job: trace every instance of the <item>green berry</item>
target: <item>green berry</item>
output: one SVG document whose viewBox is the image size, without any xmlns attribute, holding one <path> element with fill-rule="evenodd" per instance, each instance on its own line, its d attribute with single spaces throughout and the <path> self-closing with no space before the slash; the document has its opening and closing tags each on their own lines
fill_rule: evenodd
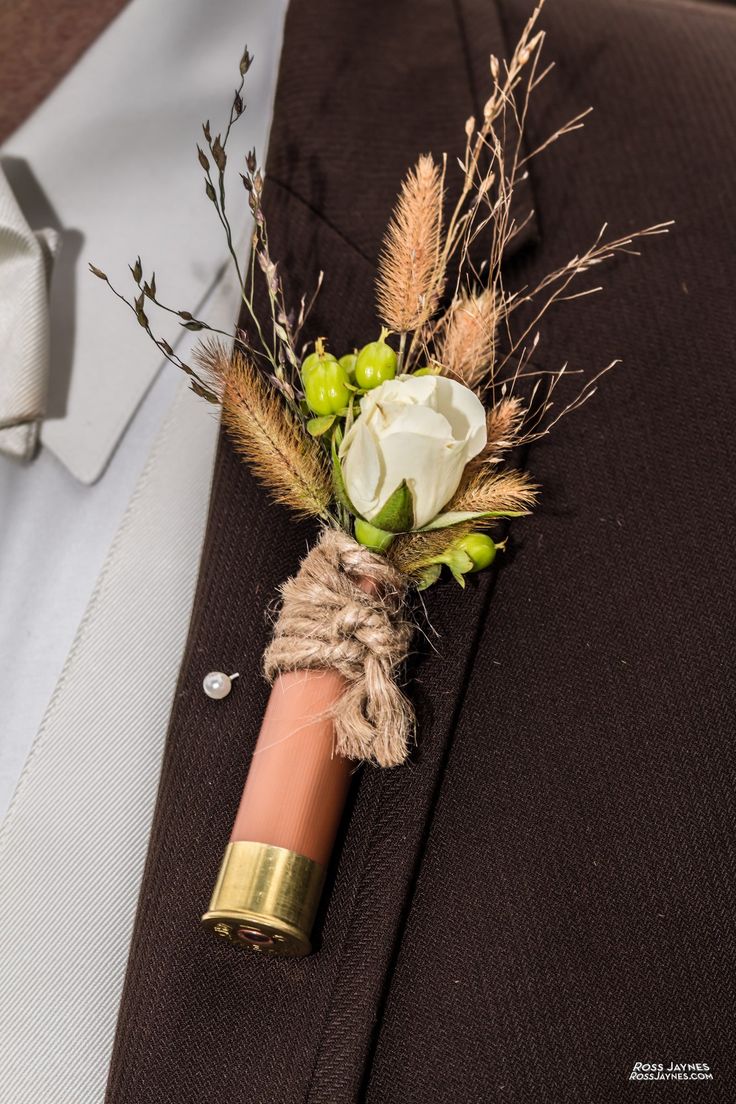
<svg viewBox="0 0 736 1104">
<path fill-rule="evenodd" d="M 316 340 L 316 351 L 305 358 L 301 369 L 302 377 L 306 382 L 306 377 L 316 368 L 324 365 L 328 363 L 337 363 L 335 356 L 329 353 L 324 350 L 324 342 L 321 338 Z"/>
<path fill-rule="evenodd" d="M 302 371 L 306 402 L 313 413 L 324 416 L 337 413 L 348 405 L 350 398 L 350 393 L 347 385 L 347 373 L 333 357 L 332 361 L 325 359 L 312 365 L 308 372 Z"/>
<path fill-rule="evenodd" d="M 357 360 L 357 353 L 349 353 L 351 354 L 346 354 L 339 358 L 339 363 L 345 370 L 351 382 L 355 379 L 355 368 Z"/>
<path fill-rule="evenodd" d="M 472 572 L 476 572 L 485 569 L 493 563 L 496 553 L 496 546 L 493 540 L 485 534 L 479 533 L 471 533 L 458 542 L 458 548 L 469 556 L 473 563 Z"/>
<path fill-rule="evenodd" d="M 385 341 L 388 331 L 383 329 L 378 340 L 365 345 L 358 354 L 355 366 L 355 378 L 357 385 L 365 390 L 370 390 L 395 377 L 397 365 L 397 354 Z"/>
</svg>

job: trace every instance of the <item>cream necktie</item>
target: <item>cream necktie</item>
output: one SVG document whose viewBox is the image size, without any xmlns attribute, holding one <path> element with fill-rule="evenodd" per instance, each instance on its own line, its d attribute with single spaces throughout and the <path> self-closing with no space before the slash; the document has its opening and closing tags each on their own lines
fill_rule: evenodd
<svg viewBox="0 0 736 1104">
<path fill-rule="evenodd" d="M 22 460 L 31 459 L 36 449 L 40 425 L 45 409 L 48 375 L 49 339 L 48 284 L 52 261 L 57 247 L 58 235 L 55 230 L 31 230 L 3 173 L 0 168 L 0 451 Z"/>
</svg>

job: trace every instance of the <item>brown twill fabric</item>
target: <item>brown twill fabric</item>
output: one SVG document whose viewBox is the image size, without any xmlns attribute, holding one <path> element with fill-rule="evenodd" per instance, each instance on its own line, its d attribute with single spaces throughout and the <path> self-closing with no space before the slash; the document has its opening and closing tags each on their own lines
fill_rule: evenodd
<svg viewBox="0 0 736 1104">
<path fill-rule="evenodd" d="M 110 1104 L 309 1104 L 520 1101 L 524 1104 L 617 1104 L 651 1090 L 627 1080 L 634 1062 L 708 1062 L 715 1081 L 668 1087 L 680 1100 L 734 1101 L 734 1026 L 733 591 L 734 376 L 732 215 L 736 106 L 736 12 L 726 5 L 550 0 L 543 20 L 557 67 L 531 112 L 530 144 L 590 102 L 597 107 L 584 132 L 551 149 L 532 170 L 539 232 L 506 266 L 509 287 L 532 283 L 592 240 L 604 219 L 616 234 L 672 216 L 677 229 L 600 273 L 607 293 L 551 314 L 544 324 L 539 367 L 599 367 L 623 357 L 596 397 L 525 458 L 546 489 L 537 515 L 512 526 L 513 548 L 495 579 L 483 575 L 462 594 L 447 584 L 427 596 L 437 649 L 420 642 L 410 673 L 421 738 L 411 765 L 391 771 L 365 770 L 358 780 L 320 924 L 318 953 L 299 962 L 262 960 L 219 942 L 198 927 L 227 838 L 268 693 L 258 669 L 276 585 L 294 570 L 312 532 L 271 505 L 224 440 L 219 451 L 208 533 L 190 638 L 174 709 L 110 1075 Z M 482 106 L 488 53 L 514 42 L 529 8 L 519 0 L 291 1 L 268 161 L 268 210 L 274 249 L 295 292 L 328 271 L 311 334 L 328 333 L 339 350 L 375 334 L 372 281 L 380 238 L 400 176 L 420 151 L 457 149 L 465 117 Z M 242 672 L 233 694 L 216 704 L 202 695 L 201 677 L 214 667 Z"/>
<path fill-rule="evenodd" d="M 0 5 L 0 141 L 4 141 L 34 110 L 73 66 L 82 54 L 126 4 L 127 0 L 50 0 L 4 0 Z"/>
</svg>

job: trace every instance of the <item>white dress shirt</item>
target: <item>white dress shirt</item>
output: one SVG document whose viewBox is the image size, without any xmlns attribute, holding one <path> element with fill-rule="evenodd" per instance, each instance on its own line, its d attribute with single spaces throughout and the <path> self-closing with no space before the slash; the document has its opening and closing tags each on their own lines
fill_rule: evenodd
<svg viewBox="0 0 736 1104">
<path fill-rule="evenodd" d="M 0 158 L 32 229 L 56 225 L 62 239 L 51 286 L 51 386 L 40 457 L 27 467 L 0 455 L 0 816 L 9 801 L 112 540 L 156 434 L 173 399 L 180 377 L 138 328 L 132 316 L 87 269 L 88 259 L 96 263 L 129 295 L 134 288 L 127 267 L 139 252 L 156 271 L 158 290 L 164 301 L 207 317 L 207 300 L 223 271 L 226 253 L 219 224 L 204 191 L 195 151 L 203 118 L 226 121 L 242 49 L 246 42 L 256 59 L 246 81 L 247 110 L 232 136 L 233 147 L 265 150 L 286 2 L 133 0 L 41 107 L 4 145 Z M 231 204 L 241 243 L 247 242 L 247 203 L 235 173 Z M 228 268 L 224 272 L 234 295 L 224 328 L 232 329 L 237 313 L 237 292 Z M 163 333 L 171 343 L 189 335 L 164 320 Z"/>
<path fill-rule="evenodd" d="M 286 4 L 253 0 L 133 0 L 5 150 L 15 181 L 23 158 L 46 195 L 46 211 L 25 212 L 32 227 L 55 209 L 69 267 L 55 269 L 51 309 L 52 390 L 61 367 L 53 352 L 71 354 L 70 400 L 43 424 L 41 455 L 27 467 L 0 457 L 0 742 L 2 799 L 16 791 L 0 833 L 0 1097 L 16 1104 L 101 1104 L 145 853 L 168 717 L 186 636 L 204 530 L 217 428 L 216 412 L 193 396 L 174 368 L 162 370 L 141 333 L 100 282 L 85 274 L 88 257 L 125 282 L 125 263 L 149 248 L 161 292 L 170 283 L 175 306 L 186 306 L 228 330 L 238 314 L 232 282 L 217 278 L 224 253 L 207 199 L 191 197 L 188 181 L 202 182 L 191 156 L 200 118 L 226 116 L 242 46 L 247 43 L 256 59 L 248 79 L 248 106 L 239 141 L 265 151 Z M 76 284 L 76 299 L 58 319 L 67 281 Z M 149 163 L 158 140 L 166 155 Z M 81 163 L 66 149 L 86 150 Z"/>
</svg>

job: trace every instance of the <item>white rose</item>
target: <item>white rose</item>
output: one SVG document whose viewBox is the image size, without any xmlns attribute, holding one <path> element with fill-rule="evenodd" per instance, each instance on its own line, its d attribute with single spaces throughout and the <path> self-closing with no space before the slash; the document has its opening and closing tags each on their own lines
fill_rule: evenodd
<svg viewBox="0 0 736 1104">
<path fill-rule="evenodd" d="M 368 521 L 375 521 L 394 492 L 405 481 L 413 498 L 414 526 L 418 528 L 432 520 L 450 500 L 458 487 L 466 464 L 483 449 L 487 441 L 486 416 L 482 403 L 472 391 L 458 382 L 442 376 L 399 376 L 366 393 L 361 402 L 361 412 L 341 443 L 340 456 L 346 490 L 355 509 Z"/>
</svg>

